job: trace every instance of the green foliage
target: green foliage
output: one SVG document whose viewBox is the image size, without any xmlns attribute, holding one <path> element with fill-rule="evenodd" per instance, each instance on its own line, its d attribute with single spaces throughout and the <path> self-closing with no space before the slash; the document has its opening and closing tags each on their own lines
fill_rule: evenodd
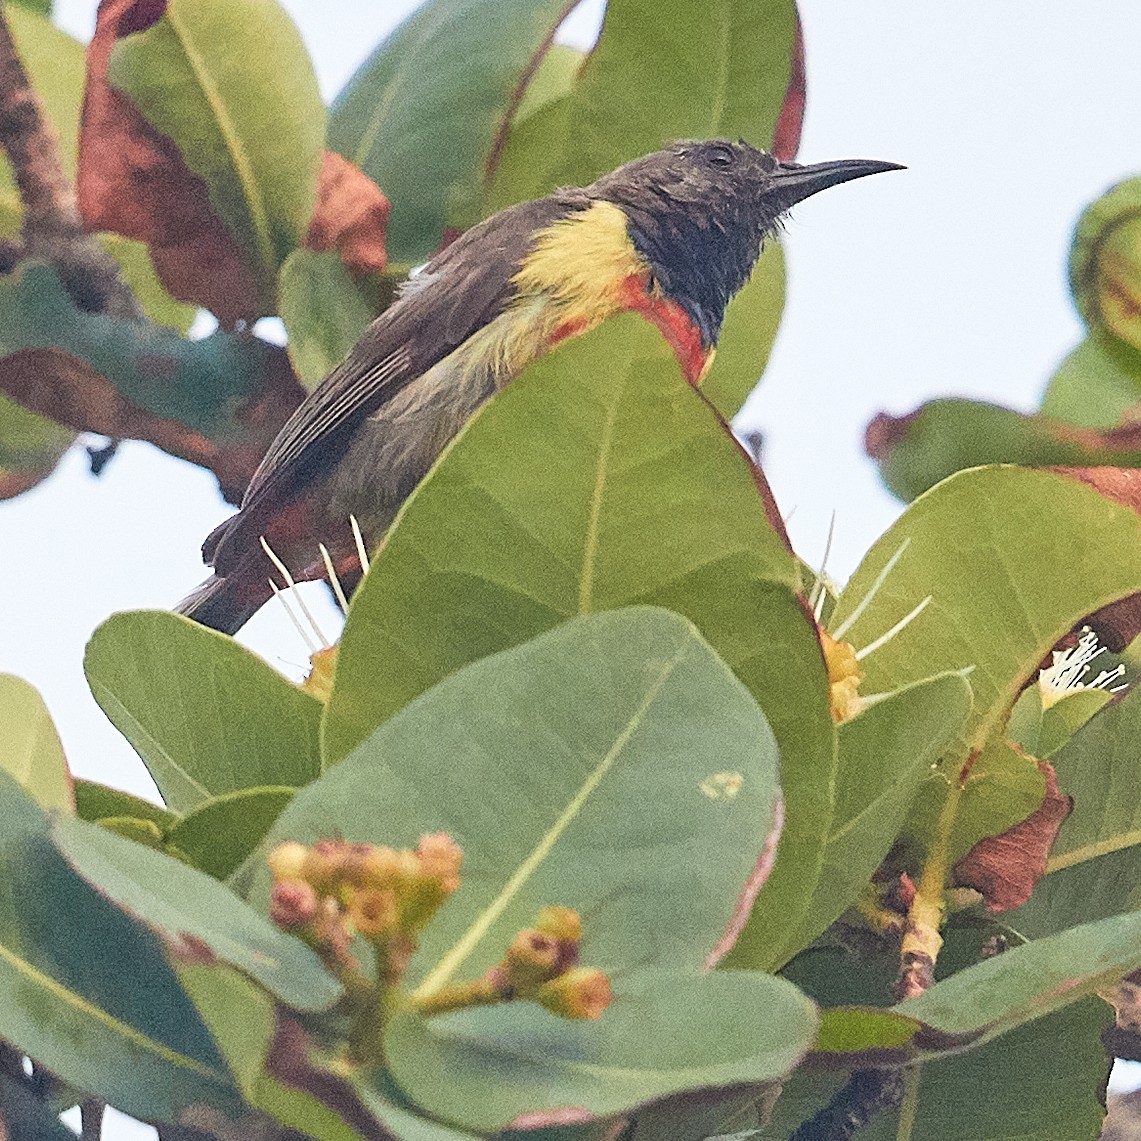
<svg viewBox="0 0 1141 1141">
<path fill-rule="evenodd" d="M 913 503 L 816 613 L 769 487 L 727 427 L 766 364 L 784 304 L 784 254 L 774 242 L 727 314 L 718 356 L 701 389 L 686 384 L 659 332 L 634 315 L 617 319 L 546 354 L 473 418 L 406 502 L 355 597 L 320 701 L 228 638 L 162 611 L 115 614 L 92 635 L 84 665 L 95 698 L 148 765 L 165 805 L 73 777 L 42 699 L 22 680 L 0 675 L 0 1043 L 59 1076 L 53 1101 L 11 1072 L 0 1075 L 0 1132 L 56 1139 L 62 1102 L 94 1094 L 139 1117 L 224 1139 L 279 1123 L 317 1140 L 471 1141 L 504 1136 L 550 1141 L 705 1141 L 716 1134 L 788 1139 L 869 1070 L 901 1071 L 904 1091 L 856 1139 L 1092 1139 L 1100 1127 L 1108 991 L 1141 966 L 1139 700 L 1081 687 L 1044 706 L 1035 674 L 1062 637 L 1105 606 L 1141 592 L 1140 504 L 1120 471 L 1111 497 L 1067 474 L 1010 465 L 1135 467 L 1141 281 L 1136 180 L 1099 201 L 1080 222 L 1070 273 L 1089 334 L 1055 374 L 1039 415 L 950 399 L 875 425 L 868 437 L 890 486 Z M 371 175 L 393 203 L 388 254 L 412 264 L 495 207 L 594 177 L 675 137 L 730 136 L 767 146 L 790 97 L 797 13 L 791 0 L 611 0 L 593 52 L 551 46 L 562 0 L 430 0 L 367 59 L 329 113 L 330 143 Z M 111 52 L 110 81 L 163 137 L 154 179 L 184 165 L 204 185 L 205 221 L 221 220 L 258 295 L 234 312 L 278 311 L 288 332 L 292 373 L 311 388 L 347 353 L 407 270 L 356 266 L 344 243 L 380 243 L 376 210 L 360 235 L 358 170 L 331 193 L 321 172 L 326 117 L 304 47 L 276 0 L 171 0 L 155 24 L 125 33 Z M 240 328 L 192 343 L 182 337 L 192 314 L 158 283 L 149 253 L 168 281 L 233 272 L 217 242 L 192 266 L 195 238 L 147 216 L 164 241 L 105 240 L 156 327 L 81 309 L 50 265 L 22 262 L 0 280 L 0 358 L 32 350 L 31 375 L 58 349 L 83 364 L 81 383 L 38 408 L 80 427 L 84 405 L 112 398 L 116 426 L 158 419 L 186 455 L 229 449 L 238 485 L 300 394 L 284 357 Z M 35 0 L 7 11 L 22 57 L 62 135 L 62 166 L 74 176 L 85 58 Z M 0 494 L 15 494 L 52 470 L 74 432 L 5 399 L 0 405 Z M 6 166 L 0 166 L 0 235 L 18 234 L 23 210 Z M 1004 888 L 961 888 L 968 856 Z"/>
<path fill-rule="evenodd" d="M 567 7 L 566 0 L 430 0 L 401 25 L 362 65 L 338 97 L 330 115 L 330 145 L 374 178 L 395 206 L 388 240 L 391 257 L 414 264 L 432 254 L 448 226 L 466 227 L 479 220 L 483 185 L 491 157 L 517 106 L 525 73 L 537 53 L 542 53 Z"/>
<path fill-rule="evenodd" d="M 175 143 L 188 168 L 206 183 L 213 207 L 261 279 L 273 280 L 286 255 L 302 242 L 314 208 L 325 129 L 325 115 L 309 57 L 291 20 L 274 0 L 245 0 L 238 14 L 226 0 L 169 0 L 161 17 L 153 26 L 119 41 L 112 54 L 109 76 L 112 85 L 129 96 L 151 124 Z"/>
<path fill-rule="evenodd" d="M 212 797 L 274 783 L 301 787 L 321 771 L 315 743 L 321 704 L 290 684 L 258 658 L 225 637 L 166 611 L 115 614 L 94 633 L 85 658 L 85 668 L 94 696 L 147 763 L 167 803 L 179 813 L 199 808 Z"/>
<path fill-rule="evenodd" d="M 4 726 L 4 734 L 0 741 L 0 768 L 18 783 L 42 808 L 73 812 L 75 807 L 69 772 L 60 741 L 45 705 L 34 688 L 20 679 L 6 674 L 0 674 L 0 725 Z"/>
</svg>

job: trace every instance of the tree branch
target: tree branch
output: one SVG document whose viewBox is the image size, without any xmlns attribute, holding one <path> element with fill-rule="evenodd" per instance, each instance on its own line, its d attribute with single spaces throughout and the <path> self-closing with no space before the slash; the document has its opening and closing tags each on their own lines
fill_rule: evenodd
<svg viewBox="0 0 1141 1141">
<path fill-rule="evenodd" d="M 143 319 L 140 303 L 121 277 L 117 262 L 85 231 L 77 206 L 75 188 L 63 171 L 56 132 L 47 119 L 42 102 L 30 84 L 12 38 L 4 4 L 0 3 L 0 144 L 8 155 L 24 208 L 23 231 L 24 256 L 40 259 L 55 266 L 65 287 L 79 308 L 123 318 Z"/>
<path fill-rule="evenodd" d="M 902 1100 L 904 1089 L 904 1078 L 902 1069 L 876 1069 L 853 1072 L 849 1081 L 822 1110 L 809 1120 L 802 1123 L 790 1137 L 788 1141 L 846 1141 L 854 1136 L 881 1112 L 898 1107 Z"/>
</svg>

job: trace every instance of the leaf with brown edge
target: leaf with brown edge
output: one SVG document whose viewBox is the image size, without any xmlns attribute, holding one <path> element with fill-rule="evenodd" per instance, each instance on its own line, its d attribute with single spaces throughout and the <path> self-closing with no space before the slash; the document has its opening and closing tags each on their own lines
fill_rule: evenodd
<svg viewBox="0 0 1141 1141">
<path fill-rule="evenodd" d="M 802 22 L 797 11 L 792 54 L 791 72 L 785 98 L 776 123 L 771 152 L 783 162 L 793 161 L 799 148 L 806 103 L 806 62 Z"/>
<path fill-rule="evenodd" d="M 155 130 L 130 100 L 108 82 L 108 66 L 114 46 L 121 37 L 152 27 L 165 13 L 166 0 L 102 0 L 87 57 L 87 81 L 80 127 L 80 152 L 77 188 L 79 209 L 88 228 L 112 231 L 148 244 L 155 269 L 167 290 L 179 300 L 207 307 L 226 325 L 272 311 L 271 297 L 261 298 L 252 272 L 227 229 L 211 208 L 206 183 L 190 171 L 172 141 Z"/>
<path fill-rule="evenodd" d="M 387 262 L 385 240 L 390 208 L 389 202 L 376 183 L 351 162 L 335 152 L 325 151 L 322 162 L 317 201 L 305 240 L 306 248 L 319 252 L 336 250 L 347 268 L 355 275 L 383 271 Z"/>
<path fill-rule="evenodd" d="M 1054 769 L 1047 761 L 1038 760 L 1038 768 L 1045 778 L 1046 788 L 1042 803 L 1031 815 L 1002 834 L 985 838 L 975 845 L 953 868 L 953 880 L 956 885 L 971 887 L 981 892 L 990 911 L 996 914 L 1019 907 L 1029 899 L 1037 882 L 1045 873 L 1048 854 L 1062 824 L 1073 809 L 1072 799 L 1059 791 Z"/>
</svg>

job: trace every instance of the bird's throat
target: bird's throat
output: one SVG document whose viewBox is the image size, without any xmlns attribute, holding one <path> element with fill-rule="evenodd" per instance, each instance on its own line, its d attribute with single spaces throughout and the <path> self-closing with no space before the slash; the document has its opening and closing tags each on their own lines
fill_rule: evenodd
<svg viewBox="0 0 1141 1141">
<path fill-rule="evenodd" d="M 706 348 L 700 331 L 683 306 L 663 296 L 655 294 L 649 286 L 649 277 L 644 274 L 632 274 L 622 281 L 620 291 L 621 307 L 640 314 L 659 328 L 678 360 L 685 378 L 695 386 L 703 379 L 712 363 L 715 351 L 713 347 Z"/>
</svg>

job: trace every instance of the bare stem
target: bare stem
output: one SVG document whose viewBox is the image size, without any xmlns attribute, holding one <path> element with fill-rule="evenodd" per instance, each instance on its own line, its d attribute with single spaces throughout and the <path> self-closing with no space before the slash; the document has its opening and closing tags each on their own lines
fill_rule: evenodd
<svg viewBox="0 0 1141 1141">
<path fill-rule="evenodd" d="M 0 145 L 8 155 L 24 209 L 23 232 L 24 255 L 48 262 L 56 268 L 61 280 L 79 308 L 120 317 L 142 319 L 142 310 L 132 291 L 121 278 L 116 261 L 83 229 L 74 186 L 64 172 L 59 153 L 58 136 L 48 120 L 41 100 L 30 84 L 7 23 L 5 4 L 0 3 Z"/>
</svg>

